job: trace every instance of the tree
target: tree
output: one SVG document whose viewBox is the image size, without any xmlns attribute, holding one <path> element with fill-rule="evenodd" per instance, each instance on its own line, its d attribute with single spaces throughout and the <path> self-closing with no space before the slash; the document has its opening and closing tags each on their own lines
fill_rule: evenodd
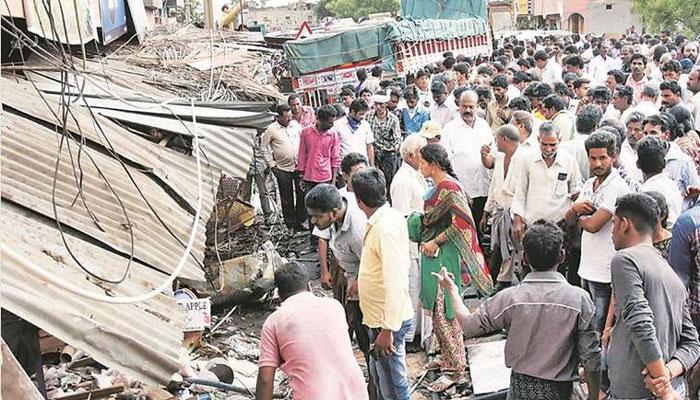
<svg viewBox="0 0 700 400">
<path fill-rule="evenodd" d="M 329 8 L 330 4 L 333 0 L 320 0 L 316 5 L 314 9 L 314 13 L 317 19 L 320 20 L 326 17 L 333 16 L 335 15 L 332 12 Z"/>
<path fill-rule="evenodd" d="M 330 10 L 337 18 L 345 18 L 350 17 L 357 20 L 361 17 L 367 16 L 373 13 L 389 12 L 396 13 L 399 9 L 399 0 L 329 0 L 326 8 Z"/>
<path fill-rule="evenodd" d="M 633 7 L 633 11 L 641 16 L 642 21 L 647 29 L 652 32 L 658 32 L 662 30 L 668 30 L 672 32 L 683 32 L 687 34 L 700 35 L 700 2 L 696 1 L 680 0 L 632 0 Z"/>
</svg>

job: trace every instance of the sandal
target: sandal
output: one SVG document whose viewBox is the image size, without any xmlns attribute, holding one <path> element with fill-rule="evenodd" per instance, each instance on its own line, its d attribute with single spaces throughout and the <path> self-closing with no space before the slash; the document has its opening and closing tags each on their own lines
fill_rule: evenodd
<svg viewBox="0 0 700 400">
<path fill-rule="evenodd" d="M 453 380 L 446 375 L 442 375 L 441 377 L 431 383 L 427 385 L 427 389 L 432 392 L 437 393 L 441 393 L 447 390 L 454 385 L 458 383 L 458 380 Z"/>
</svg>

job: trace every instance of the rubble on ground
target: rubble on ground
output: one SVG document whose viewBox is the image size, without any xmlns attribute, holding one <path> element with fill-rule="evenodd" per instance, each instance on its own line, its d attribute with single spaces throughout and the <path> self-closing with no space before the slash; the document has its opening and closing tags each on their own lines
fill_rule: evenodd
<svg viewBox="0 0 700 400">
<path fill-rule="evenodd" d="M 265 47 L 262 34 L 254 32 L 241 32 L 225 30 L 211 31 L 196 28 L 191 25 L 161 26 L 149 32 L 141 47 L 126 48 L 111 58 L 143 70 L 143 82 L 181 97 L 213 102 L 250 101 L 267 101 L 271 99 L 283 99 L 282 95 L 275 85 L 276 80 L 272 71 L 272 58 L 278 51 Z M 115 67 L 110 73 L 120 73 Z"/>
</svg>

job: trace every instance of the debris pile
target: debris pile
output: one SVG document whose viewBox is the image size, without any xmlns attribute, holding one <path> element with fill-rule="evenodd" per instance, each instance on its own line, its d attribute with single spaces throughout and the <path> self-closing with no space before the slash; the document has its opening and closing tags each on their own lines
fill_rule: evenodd
<svg viewBox="0 0 700 400">
<path fill-rule="evenodd" d="M 272 68 L 272 58 L 278 51 L 264 47 L 261 34 L 253 32 L 217 31 L 202 30 L 190 25 L 160 27 L 151 32 L 140 47 L 113 54 L 113 58 L 145 70 L 144 82 L 184 98 L 194 98 L 201 101 L 220 102 L 243 101 L 267 101 L 283 98 L 276 86 Z"/>
<path fill-rule="evenodd" d="M 272 221 L 265 221 L 260 216 L 256 216 L 254 207 L 238 198 L 239 191 L 242 184 L 241 180 L 224 175 L 220 178 L 215 205 L 206 226 L 206 246 L 204 264 L 209 276 L 214 277 L 212 282 L 180 280 L 183 285 L 192 290 L 200 297 L 210 297 L 213 306 L 260 300 L 274 288 L 274 272 L 283 262 L 285 258 L 296 258 L 298 251 L 306 242 L 306 234 L 296 234 L 285 227 L 279 216 Z"/>
</svg>

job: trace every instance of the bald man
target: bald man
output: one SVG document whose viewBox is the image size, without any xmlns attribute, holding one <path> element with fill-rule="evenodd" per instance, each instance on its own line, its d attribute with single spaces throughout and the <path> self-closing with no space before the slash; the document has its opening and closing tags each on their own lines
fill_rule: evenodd
<svg viewBox="0 0 700 400">
<path fill-rule="evenodd" d="M 488 146 L 495 151 L 494 138 L 489 125 L 486 120 L 477 116 L 478 102 L 478 94 L 471 90 L 464 91 L 459 100 L 459 114 L 443 127 L 441 143 L 447 151 L 454 170 L 465 192 L 473 200 L 472 211 L 475 224 L 481 220 L 488 193 L 490 178 L 489 170 L 481 163 L 481 147 Z M 480 238 L 482 233 L 480 228 L 477 228 Z"/>
</svg>

